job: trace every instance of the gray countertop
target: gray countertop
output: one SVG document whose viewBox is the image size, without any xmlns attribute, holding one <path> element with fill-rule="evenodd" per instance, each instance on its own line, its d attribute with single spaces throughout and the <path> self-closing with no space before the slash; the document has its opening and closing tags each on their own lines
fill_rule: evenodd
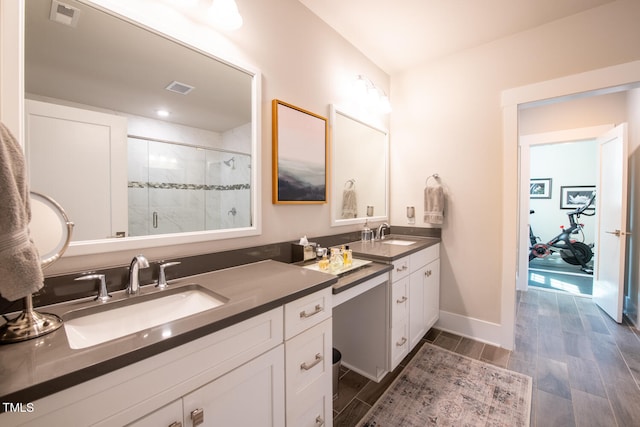
<svg viewBox="0 0 640 427">
<path fill-rule="evenodd" d="M 392 267 L 375 262 L 340 277 L 274 261 L 264 261 L 169 281 L 171 288 L 192 284 L 198 284 L 228 299 L 227 303 L 217 308 L 84 349 L 74 350 L 69 347 L 64 327 L 42 337 L 19 343 L 0 345 L 0 397 L 3 402 L 27 403 L 92 379 L 212 333 L 311 293 L 332 286 L 334 294 L 347 290 L 375 276 L 386 273 Z M 391 245 L 382 241 L 349 243 L 354 256 L 387 263 L 438 243 L 441 239 L 398 235 L 392 235 L 385 238 L 415 241 L 411 245 Z M 64 319 L 69 312 L 95 306 L 96 302 L 88 298 L 40 308 L 38 311 L 56 314 Z M 141 295 L 159 292 L 153 285 L 142 286 Z M 112 293 L 114 302 L 126 298 L 123 291 Z M 170 336 L 166 336 L 167 329 L 171 330 Z"/>
<path fill-rule="evenodd" d="M 274 261 L 264 261 L 169 281 L 171 288 L 196 283 L 228 299 L 227 303 L 219 307 L 117 339 L 83 349 L 73 350 L 69 346 L 64 327 L 42 337 L 22 342 L 0 346 L 0 400 L 4 402 L 30 402 L 107 373 L 212 333 L 306 295 L 336 284 L 339 280 L 334 276 Z M 56 314 L 64 318 L 68 312 L 97 305 L 91 298 L 41 308 L 37 311 Z M 152 285 L 142 286 L 141 294 L 160 292 Z M 113 300 L 126 298 L 121 291 L 113 293 Z M 170 336 L 166 336 L 167 329 L 171 330 Z"/>
<path fill-rule="evenodd" d="M 349 243 L 349 247 L 353 252 L 354 256 L 384 262 L 390 262 L 439 243 L 441 242 L 441 238 L 410 236 L 393 234 L 389 236 L 385 236 L 385 240 L 376 240 L 372 242 L 364 242 L 360 241 Z M 397 245 L 384 243 L 395 239 L 396 240 L 410 241 L 415 243 L 407 245 Z"/>
</svg>

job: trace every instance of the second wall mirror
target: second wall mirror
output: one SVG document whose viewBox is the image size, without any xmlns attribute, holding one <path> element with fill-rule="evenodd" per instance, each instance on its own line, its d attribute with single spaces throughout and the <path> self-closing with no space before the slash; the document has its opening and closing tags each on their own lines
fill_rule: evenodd
<svg viewBox="0 0 640 427">
<path fill-rule="evenodd" d="M 332 192 L 331 221 L 333 226 L 388 220 L 389 188 L 389 154 L 388 131 L 353 116 L 332 104 L 330 117 L 332 133 Z"/>
</svg>

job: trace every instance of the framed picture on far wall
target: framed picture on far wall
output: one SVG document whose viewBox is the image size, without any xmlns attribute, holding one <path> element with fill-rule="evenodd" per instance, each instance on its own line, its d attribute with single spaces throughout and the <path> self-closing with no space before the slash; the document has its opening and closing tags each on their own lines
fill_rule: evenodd
<svg viewBox="0 0 640 427">
<path fill-rule="evenodd" d="M 272 103 L 273 125 L 273 204 L 314 204 L 327 202 L 327 136 L 328 124 L 326 118 L 274 98 Z"/>
<path fill-rule="evenodd" d="M 552 179 L 550 178 L 539 178 L 535 179 L 531 178 L 530 181 L 530 199 L 551 199 Z"/>
<path fill-rule="evenodd" d="M 591 196 L 593 191 L 595 191 L 595 186 L 561 186 L 560 189 L 561 193 L 560 204 L 560 209 L 575 209 L 584 205 L 588 201 Z M 589 208 L 590 209 L 595 209 L 593 201 Z"/>
</svg>

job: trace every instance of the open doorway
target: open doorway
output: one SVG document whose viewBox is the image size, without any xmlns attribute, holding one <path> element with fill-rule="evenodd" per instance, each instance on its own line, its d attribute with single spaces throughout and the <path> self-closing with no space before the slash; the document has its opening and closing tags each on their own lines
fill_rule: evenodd
<svg viewBox="0 0 640 427">
<path fill-rule="evenodd" d="M 536 256 L 529 260 L 528 286 L 586 297 L 591 297 L 593 293 L 593 267 L 597 224 L 596 211 L 592 206 L 581 213 L 576 213 L 576 207 L 587 202 L 598 180 L 597 143 L 595 138 L 577 141 L 540 144 L 530 146 L 530 162 L 529 223 L 531 239 L 531 245 L 538 248 Z M 569 228 L 572 222 L 577 223 L 577 229 L 569 235 L 572 245 L 584 256 L 579 261 L 568 249 L 559 249 L 547 244 Z"/>
</svg>

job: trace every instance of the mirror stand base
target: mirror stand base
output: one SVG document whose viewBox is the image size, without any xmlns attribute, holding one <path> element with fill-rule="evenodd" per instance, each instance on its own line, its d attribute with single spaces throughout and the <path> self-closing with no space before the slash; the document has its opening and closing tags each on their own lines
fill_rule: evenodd
<svg viewBox="0 0 640 427">
<path fill-rule="evenodd" d="M 54 331 L 61 327 L 63 322 L 58 316 L 51 314 L 35 312 L 33 309 L 32 295 L 28 295 L 25 299 L 25 309 L 18 317 L 6 323 L 0 327 L 0 343 L 13 343 L 27 340 L 39 337 Z"/>
</svg>

